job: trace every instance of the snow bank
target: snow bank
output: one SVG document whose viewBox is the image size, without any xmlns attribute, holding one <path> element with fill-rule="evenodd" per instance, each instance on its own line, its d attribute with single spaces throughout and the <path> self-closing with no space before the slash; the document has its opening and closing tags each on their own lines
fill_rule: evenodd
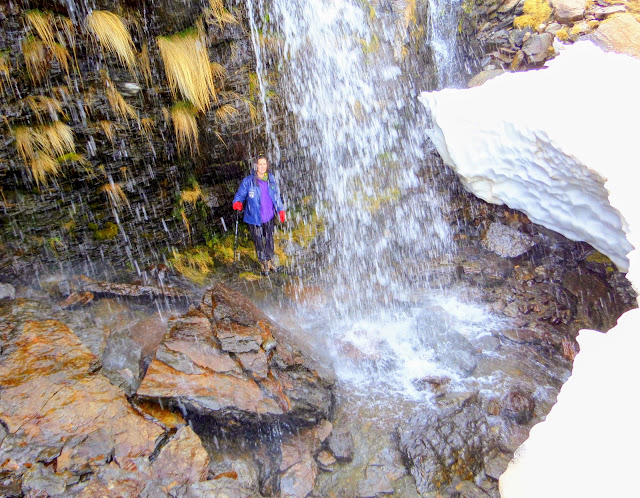
<svg viewBox="0 0 640 498">
<path fill-rule="evenodd" d="M 501 75 L 479 87 L 466 90 L 448 90 L 422 94 L 419 99 L 430 109 L 434 127 L 429 133 L 446 163 L 458 172 L 467 188 L 490 203 L 504 203 L 527 214 L 532 220 L 572 239 L 587 241 L 614 261 L 640 292 L 640 215 L 638 185 L 640 127 L 636 124 L 640 114 L 640 59 L 602 51 L 590 42 L 579 42 L 566 49 L 543 70 Z M 585 330 L 577 337 L 581 350 L 575 361 L 572 376 L 563 387 L 556 403 L 544 422 L 536 425 L 499 482 L 503 497 L 629 496 L 635 490 L 634 473 L 639 465 L 640 427 L 637 421 L 637 357 L 640 345 L 640 309 L 623 314 L 616 327 L 606 334 Z"/>
</svg>

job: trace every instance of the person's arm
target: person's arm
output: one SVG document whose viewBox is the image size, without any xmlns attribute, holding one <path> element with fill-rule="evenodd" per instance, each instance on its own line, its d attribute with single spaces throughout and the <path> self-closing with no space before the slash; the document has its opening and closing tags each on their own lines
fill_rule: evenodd
<svg viewBox="0 0 640 498">
<path fill-rule="evenodd" d="M 234 209 L 236 209 L 236 203 L 239 202 L 240 204 L 240 210 L 242 210 L 242 205 L 245 203 L 248 192 L 250 180 L 249 176 L 242 181 L 238 190 L 234 197 L 233 201 Z"/>
</svg>

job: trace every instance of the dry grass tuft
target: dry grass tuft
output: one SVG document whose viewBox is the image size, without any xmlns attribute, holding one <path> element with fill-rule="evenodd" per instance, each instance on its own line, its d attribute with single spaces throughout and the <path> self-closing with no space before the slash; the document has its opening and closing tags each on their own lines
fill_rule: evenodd
<svg viewBox="0 0 640 498">
<path fill-rule="evenodd" d="M 179 91 L 184 98 L 188 100 L 199 110 L 204 112 L 208 110 L 212 102 L 217 100 L 216 91 L 212 66 L 209 60 L 205 38 L 200 29 L 192 28 L 167 37 L 158 37 L 157 42 L 163 61 L 169 85 L 175 99 Z"/>
<path fill-rule="evenodd" d="M 103 50 L 115 54 L 121 63 L 128 68 L 132 75 L 135 75 L 136 57 L 134 45 L 129 32 L 122 18 L 112 12 L 101 10 L 95 10 L 87 16 L 86 21 L 87 28 L 94 34 Z"/>
<path fill-rule="evenodd" d="M 73 130 L 67 125 L 59 120 L 49 125 L 44 125 L 39 128 L 39 131 L 36 135 L 36 139 L 43 150 L 49 153 L 53 156 L 59 156 L 63 155 L 67 152 L 75 152 L 75 147 Z"/>
<path fill-rule="evenodd" d="M 237 24 L 238 22 L 235 16 L 228 11 L 224 6 L 223 0 L 209 0 L 209 8 L 205 10 L 205 19 L 208 24 L 217 26 L 221 29 L 228 24 Z"/>
<path fill-rule="evenodd" d="M 101 120 L 98 124 L 102 130 L 105 134 L 107 138 L 111 143 L 113 145 L 115 141 L 115 126 L 113 122 L 106 120 Z"/>
<path fill-rule="evenodd" d="M 37 121 L 44 122 L 43 117 L 48 116 L 53 121 L 59 120 L 59 115 L 65 116 L 65 115 L 62 109 L 62 105 L 60 101 L 54 98 L 43 95 L 37 95 L 35 96 L 28 96 L 21 101 L 26 105 L 35 113 Z"/>
<path fill-rule="evenodd" d="M 46 49 L 45 43 L 41 40 L 39 40 L 32 36 L 29 36 L 22 41 L 22 50 L 27 68 L 27 72 L 32 82 L 36 84 L 42 81 L 50 67 L 50 57 Z"/>
<path fill-rule="evenodd" d="M 58 62 L 61 69 L 65 71 L 65 73 L 69 74 L 69 69 L 70 55 L 66 47 L 59 43 L 55 43 L 49 47 L 54 57 Z"/>
<path fill-rule="evenodd" d="M 552 10 L 548 3 L 544 0 L 525 0 L 523 8 L 524 14 L 515 18 L 514 23 L 514 28 L 523 29 L 529 27 L 535 30 L 541 24 L 547 21 L 551 15 Z"/>
<path fill-rule="evenodd" d="M 59 164 L 57 161 L 47 154 L 38 152 L 30 161 L 29 164 L 30 171 L 32 176 L 38 185 L 41 183 L 45 184 L 49 176 L 55 177 L 59 175 Z"/>
<path fill-rule="evenodd" d="M 52 46 L 55 42 L 54 18 L 51 13 L 38 10 L 27 10 L 25 13 L 25 18 L 28 24 L 39 36 L 44 43 L 48 46 Z"/>
<path fill-rule="evenodd" d="M 206 248 L 197 247 L 181 253 L 174 249 L 169 260 L 169 265 L 186 278 L 195 283 L 201 286 L 205 281 L 206 277 L 212 272 L 213 260 Z"/>
<path fill-rule="evenodd" d="M 182 152 L 188 145 L 191 155 L 194 155 L 198 150 L 198 137 L 199 133 L 196 119 L 197 111 L 195 107 L 190 102 L 180 102 L 171 107 L 171 116 L 174 126 L 178 151 Z"/>
<path fill-rule="evenodd" d="M 204 195 L 199 185 L 196 183 L 192 190 L 182 190 L 180 198 L 181 203 L 186 203 L 190 205 L 194 207 L 198 200 L 204 199 Z"/>
<path fill-rule="evenodd" d="M 106 194 L 109 202 L 113 209 L 120 211 L 125 205 L 129 207 L 129 202 L 127 197 L 120 184 L 111 181 L 101 187 L 100 187 L 99 191 Z"/>
<path fill-rule="evenodd" d="M 230 104 L 224 104 L 216 109 L 215 112 L 216 119 L 221 122 L 227 124 L 234 116 L 238 114 L 238 110 Z"/>
<path fill-rule="evenodd" d="M 5 87 L 12 88 L 11 70 L 10 51 L 5 51 L 0 53 L 0 94 L 5 95 Z"/>
<path fill-rule="evenodd" d="M 138 115 L 135 109 L 129 104 L 115 87 L 112 83 L 106 87 L 106 93 L 108 101 L 112 110 L 117 117 L 127 120 L 128 119 L 138 120 Z"/>
<path fill-rule="evenodd" d="M 33 128 L 26 126 L 20 126 L 13 130 L 16 142 L 16 148 L 18 153 L 23 160 L 23 161 L 28 162 L 35 157 L 37 152 L 38 142 L 36 139 L 36 134 Z"/>
<path fill-rule="evenodd" d="M 147 85 L 151 86 L 153 82 L 152 79 L 151 63 L 147 43 L 144 43 L 142 47 L 141 51 L 139 55 L 139 64 L 140 70 L 144 78 Z"/>
</svg>

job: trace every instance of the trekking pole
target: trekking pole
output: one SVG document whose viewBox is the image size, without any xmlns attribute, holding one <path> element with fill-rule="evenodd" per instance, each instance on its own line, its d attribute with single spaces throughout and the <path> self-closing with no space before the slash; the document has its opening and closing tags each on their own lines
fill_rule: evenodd
<svg viewBox="0 0 640 498">
<path fill-rule="evenodd" d="M 237 257 L 238 231 L 239 217 L 239 211 L 236 211 L 235 218 L 234 239 L 234 248 L 233 267 L 233 271 L 234 275 L 236 273 Z"/>
</svg>

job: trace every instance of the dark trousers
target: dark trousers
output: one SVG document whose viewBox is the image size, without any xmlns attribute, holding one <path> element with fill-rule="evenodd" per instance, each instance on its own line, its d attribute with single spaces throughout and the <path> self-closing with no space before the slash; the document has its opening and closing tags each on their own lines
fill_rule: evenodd
<svg viewBox="0 0 640 498">
<path fill-rule="evenodd" d="M 274 241 L 273 237 L 274 231 L 274 224 L 275 217 L 269 221 L 260 225 L 248 225 L 250 235 L 254 243 L 259 262 L 267 261 L 273 258 L 274 254 Z"/>
</svg>

